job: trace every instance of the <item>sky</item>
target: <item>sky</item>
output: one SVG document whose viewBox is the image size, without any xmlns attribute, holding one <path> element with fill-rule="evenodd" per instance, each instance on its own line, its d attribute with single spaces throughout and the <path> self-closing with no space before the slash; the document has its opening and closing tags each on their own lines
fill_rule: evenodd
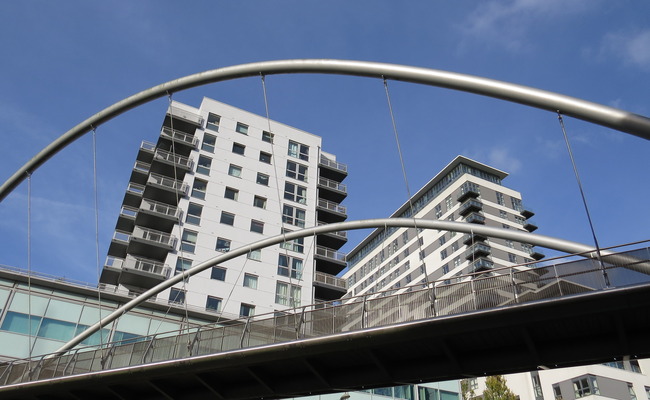
<svg viewBox="0 0 650 400">
<path fill-rule="evenodd" d="M 25 0 L 0 2 L 0 72 L 0 183 L 5 181 L 28 160 L 71 127 L 123 98 L 170 80 L 206 70 L 252 62 L 283 59 L 326 58 L 385 62 L 444 70 L 495 79 L 552 91 L 650 116 L 650 2 L 641 0 L 521 0 L 445 1 L 325 0 L 223 1 Z M 389 90 L 411 193 L 416 191 L 459 153 L 510 173 L 503 184 L 522 193 L 525 204 L 536 212 L 537 233 L 589 244 L 594 243 L 557 117 L 554 113 L 448 89 L 388 81 Z M 139 142 L 156 140 L 169 99 L 160 99 L 115 118 L 96 129 L 98 209 L 94 202 L 92 135 L 86 135 L 50 160 L 0 204 L 0 264 L 92 283 L 98 280 L 98 265 L 103 264 Z M 382 80 L 332 75 L 279 75 L 266 77 L 270 118 L 323 137 L 323 148 L 349 167 L 347 205 L 349 220 L 387 217 L 408 199 Z M 570 118 L 564 120 L 599 243 L 604 247 L 649 239 L 650 144 L 647 140 Z M 260 115 L 266 114 L 260 78 L 245 78 L 174 93 L 173 99 L 197 107 L 204 95 Z M 353 232 L 344 250 L 349 250 L 369 232 Z"/>
</svg>

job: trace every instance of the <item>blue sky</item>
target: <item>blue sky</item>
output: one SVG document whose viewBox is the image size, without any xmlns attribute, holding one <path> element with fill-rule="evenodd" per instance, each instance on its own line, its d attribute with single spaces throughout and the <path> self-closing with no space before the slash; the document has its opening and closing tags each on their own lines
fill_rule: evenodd
<svg viewBox="0 0 650 400">
<path fill-rule="evenodd" d="M 599 0 L 369 1 L 137 1 L 26 1 L 0 2 L 0 14 L 4 16 L 0 30 L 0 182 L 4 180 L 51 141 L 92 114 L 136 92 L 175 78 L 210 69 L 256 61 L 301 58 L 334 58 L 389 62 L 460 72 L 541 88 L 650 116 L 650 2 L 634 0 Z M 504 184 L 523 193 L 525 203 L 535 210 L 539 233 L 591 244 L 591 236 L 557 119 L 554 114 L 488 98 L 436 88 L 389 81 L 394 110 L 411 187 L 414 192 L 459 153 L 510 172 Z M 324 137 L 324 148 L 350 166 L 348 206 L 350 220 L 387 216 L 407 199 L 382 82 L 376 79 L 315 75 L 268 76 L 267 82 L 271 118 Z M 89 282 L 97 280 L 90 136 L 67 148 L 34 174 L 32 181 L 32 270 Z M 648 239 L 650 220 L 648 211 L 650 142 L 569 118 L 565 120 L 600 244 L 606 246 Z M 97 133 L 99 181 L 99 257 L 102 264 L 140 140 L 155 140 L 168 100 L 163 99 L 131 111 L 100 127 Z M 27 187 L 25 183 L 0 204 L 0 264 L 27 268 Z M 197 106 L 204 95 L 262 115 L 264 108 L 260 79 L 251 78 L 206 86 L 175 94 L 174 99 Z M 364 233 L 352 234 L 349 249 Z"/>
</svg>

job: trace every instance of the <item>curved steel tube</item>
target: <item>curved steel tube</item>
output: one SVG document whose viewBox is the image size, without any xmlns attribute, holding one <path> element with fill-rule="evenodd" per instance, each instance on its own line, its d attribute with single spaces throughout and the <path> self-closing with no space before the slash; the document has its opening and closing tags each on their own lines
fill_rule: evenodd
<svg viewBox="0 0 650 400">
<path fill-rule="evenodd" d="M 315 73 L 349 75 L 382 78 L 448 88 L 501 99 L 563 114 L 628 133 L 650 140 L 650 118 L 580 99 L 529 87 L 475 76 L 419 67 L 362 61 L 316 59 L 280 60 L 245 64 L 206 71 L 173 80 L 140 92 L 108 107 L 82 122 L 59 137 L 26 163 L 7 180 L 0 188 L 0 202 L 30 174 L 55 154 L 72 142 L 99 125 L 133 108 L 171 93 L 211 83 L 251 76 L 293 73 Z"/>
<path fill-rule="evenodd" d="M 218 264 L 253 251 L 294 239 L 330 232 L 372 228 L 393 227 L 399 227 L 433 229 L 466 233 L 477 233 L 492 237 L 512 240 L 531 244 L 568 253 L 580 253 L 587 257 L 596 258 L 596 249 L 592 246 L 557 238 L 508 229 L 484 226 L 470 223 L 406 218 L 386 218 L 343 222 L 324 225 L 304 229 L 267 238 L 220 255 L 199 264 L 159 284 L 143 293 L 117 309 L 97 323 L 91 326 L 58 349 L 55 355 L 64 353 L 80 343 L 102 327 L 112 322 L 147 299 L 180 282 L 184 279 Z M 650 266 L 636 265 L 631 268 L 650 274 Z"/>
</svg>

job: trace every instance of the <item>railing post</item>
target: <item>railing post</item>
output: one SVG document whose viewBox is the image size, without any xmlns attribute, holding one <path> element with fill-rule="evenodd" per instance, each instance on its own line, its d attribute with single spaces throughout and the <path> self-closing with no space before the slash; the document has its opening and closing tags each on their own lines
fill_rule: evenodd
<svg viewBox="0 0 650 400">
<path fill-rule="evenodd" d="M 246 321 L 246 323 L 242 332 L 242 335 L 240 341 L 240 349 L 244 348 L 243 344 L 245 339 L 246 332 L 248 331 L 251 317 L 248 317 Z"/>
<path fill-rule="evenodd" d="M 557 269 L 556 264 L 553 264 L 553 266 L 556 282 L 558 286 L 559 293 L 561 298 L 563 295 L 562 287 L 561 286 Z"/>
<path fill-rule="evenodd" d="M 367 311 L 366 306 L 367 294 L 363 299 L 362 309 L 361 316 L 361 324 L 362 329 L 365 329 L 366 327 L 366 323 Z"/>
<path fill-rule="evenodd" d="M 436 300 L 436 288 L 435 284 L 432 283 L 432 286 L 430 292 L 430 306 L 433 312 L 433 316 L 436 317 L 437 315 L 436 304 L 435 306 Z"/>
<path fill-rule="evenodd" d="M 514 268 L 511 268 L 510 271 L 510 276 L 513 289 L 513 292 L 515 303 L 519 303 L 517 286 L 514 278 Z"/>
<path fill-rule="evenodd" d="M 300 331 L 304 322 L 304 318 L 306 306 L 303 308 L 299 318 L 297 326 L 295 327 L 296 331 L 296 339 L 300 339 Z"/>
<path fill-rule="evenodd" d="M 5 377 L 4 381 L 3 381 L 2 385 L 6 385 L 7 383 L 8 377 L 9 379 L 11 368 L 12 370 L 14 363 L 15 365 L 16 360 L 12 360 L 14 361 L 9 362 L 6 367 L 2 374 L 0 375 L 0 379 L 4 377 Z M 6 374 L 6 378 L 5 376 Z"/>
<path fill-rule="evenodd" d="M 106 369 L 109 368 L 112 361 L 112 357 L 113 353 L 115 350 L 115 346 L 111 346 L 108 350 L 108 351 L 100 360 L 100 364 L 102 367 L 102 369 Z M 109 360 L 109 356 L 110 358 L 110 363 Z M 107 366 L 107 361 L 108 363 L 108 367 Z"/>
<path fill-rule="evenodd" d="M 157 334 L 154 334 L 151 338 L 149 343 L 143 354 L 142 359 L 142 363 L 146 363 L 146 358 L 149 353 L 150 350 L 154 347 L 153 345 Z"/>
<path fill-rule="evenodd" d="M 476 296 L 475 286 L 475 282 L 473 278 L 470 280 L 470 284 L 473 300 L 474 306 L 474 310 L 477 311 L 478 309 L 478 304 Z"/>
</svg>

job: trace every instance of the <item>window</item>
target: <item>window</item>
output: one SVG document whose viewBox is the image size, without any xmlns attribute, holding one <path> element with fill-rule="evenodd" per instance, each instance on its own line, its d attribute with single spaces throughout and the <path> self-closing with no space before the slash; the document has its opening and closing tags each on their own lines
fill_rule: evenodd
<svg viewBox="0 0 650 400">
<path fill-rule="evenodd" d="M 285 186 L 284 198 L 288 200 L 294 201 L 301 204 L 306 204 L 307 188 L 287 182 L 286 181 Z"/>
<path fill-rule="evenodd" d="M 186 270 L 191 268 L 192 264 L 192 260 L 184 258 L 179 257 L 177 259 L 175 271 L 177 273 L 181 273 Z"/>
<path fill-rule="evenodd" d="M 572 380 L 576 398 L 580 398 L 586 396 L 599 394 L 598 386 L 597 384 L 596 377 L 591 375 L 586 376 L 582 377 Z"/>
<path fill-rule="evenodd" d="M 650 400 L 650 387 L 644 386 L 646 387 L 644 387 L 647 399 L 649 399 Z"/>
<path fill-rule="evenodd" d="M 259 249 L 255 250 L 251 250 L 247 255 L 247 258 L 251 260 L 257 261 L 261 261 L 261 250 Z"/>
<path fill-rule="evenodd" d="M 185 296 L 186 292 L 184 290 L 175 288 L 171 288 L 169 299 L 169 303 L 184 304 L 185 300 Z"/>
<path fill-rule="evenodd" d="M 290 285 L 286 283 L 280 282 L 276 282 L 276 291 L 275 302 L 278 304 L 291 307 L 296 307 L 300 306 L 301 302 L 301 287 L 296 285 Z"/>
<path fill-rule="evenodd" d="M 236 154 L 243 155 L 245 154 L 245 145 L 244 145 L 237 143 L 233 143 L 232 150 L 232 152 Z"/>
<path fill-rule="evenodd" d="M 305 227 L 305 217 L 306 215 L 305 210 L 286 205 L 283 205 L 283 214 L 282 221 L 287 224 L 294 225 L 300 227 Z"/>
<path fill-rule="evenodd" d="M 500 205 L 505 205 L 504 197 L 503 193 L 497 192 L 496 191 L 496 195 L 497 203 Z"/>
<path fill-rule="evenodd" d="M 500 210 L 499 213 L 500 218 L 505 219 L 507 220 L 508 218 L 508 213 L 506 211 Z"/>
<path fill-rule="evenodd" d="M 260 221 L 255 220 L 251 220 L 251 222 L 250 231 L 258 233 L 263 234 L 264 227 L 264 223 Z"/>
<path fill-rule="evenodd" d="M 250 317 L 254 315 L 255 313 L 255 306 L 249 304 L 241 303 L 240 308 L 240 317 Z"/>
<path fill-rule="evenodd" d="M 453 260 L 454 267 L 456 267 L 460 266 L 461 262 L 461 258 L 462 257 L 458 256 Z"/>
<path fill-rule="evenodd" d="M 535 396 L 536 399 L 543 399 L 543 394 L 542 390 L 541 383 L 538 372 L 537 371 L 533 371 L 532 373 L 531 371 L 531 378 Z"/>
<path fill-rule="evenodd" d="M 517 263 L 517 258 L 515 254 L 509 253 L 508 252 L 508 256 L 509 262 L 513 263 Z"/>
<path fill-rule="evenodd" d="M 211 166 L 212 159 L 206 156 L 200 155 L 198 161 L 196 172 L 199 173 L 206 175 L 209 175 Z"/>
<path fill-rule="evenodd" d="M 186 223 L 190 224 L 199 225 L 200 223 L 202 211 L 202 206 L 198 204 L 193 203 L 189 203 L 187 211 L 186 222 Z"/>
<path fill-rule="evenodd" d="M 302 275 L 303 264 L 303 260 L 298 258 L 287 256 L 280 253 L 278 263 L 278 275 L 283 276 L 290 277 L 296 279 L 301 279 Z"/>
<path fill-rule="evenodd" d="M 287 177 L 302 181 L 307 182 L 308 167 L 291 161 L 287 161 L 287 165 L 286 174 Z"/>
<path fill-rule="evenodd" d="M 633 384 L 631 383 L 627 383 L 629 395 L 630 400 L 637 400 L 637 397 L 633 387 Z"/>
<path fill-rule="evenodd" d="M 269 182 L 269 176 L 258 172 L 257 174 L 256 183 L 266 186 L 268 186 Z"/>
<path fill-rule="evenodd" d="M 288 154 L 289 156 L 301 159 L 301 160 L 308 161 L 309 159 L 309 147 L 303 144 L 291 141 L 289 141 Z"/>
<path fill-rule="evenodd" d="M 181 250 L 193 253 L 195 249 L 196 245 L 197 237 L 198 233 L 194 231 L 188 230 L 187 229 L 183 231 L 181 243 Z"/>
<path fill-rule="evenodd" d="M 515 222 L 519 223 L 517 224 L 525 225 L 526 223 L 526 218 L 519 216 L 515 216 Z"/>
<path fill-rule="evenodd" d="M 216 142 L 216 136 L 212 135 L 205 133 L 207 134 L 204 134 L 202 143 L 201 148 L 203 150 L 212 153 L 214 153 Z"/>
<path fill-rule="evenodd" d="M 446 238 L 444 234 L 442 234 L 444 235 L 439 238 L 439 245 L 441 246 L 445 244 L 446 242 Z M 422 245 L 422 243 L 419 244 Z"/>
<path fill-rule="evenodd" d="M 426 257 L 425 251 L 424 250 L 420 250 L 422 251 L 419 251 L 419 259 L 422 260 Z"/>
<path fill-rule="evenodd" d="M 440 254 L 441 260 L 445 260 L 443 259 L 447 258 L 448 254 L 447 253 L 447 249 L 442 249 L 444 250 L 441 250 Z"/>
<path fill-rule="evenodd" d="M 514 242 L 511 240 L 506 240 L 506 246 L 510 248 L 514 248 Z"/>
<path fill-rule="evenodd" d="M 229 225 L 233 226 L 234 224 L 235 215 L 224 211 L 222 211 L 220 219 L 220 222 L 223 224 Z"/>
<path fill-rule="evenodd" d="M 253 289 L 257 289 L 258 277 L 254 275 L 248 274 L 247 273 L 244 275 L 243 286 L 246 287 Z"/>
<path fill-rule="evenodd" d="M 452 198 L 453 197 L 449 196 L 445 199 L 446 210 L 449 211 L 453 206 Z"/>
<path fill-rule="evenodd" d="M 231 243 L 232 242 L 228 239 L 222 238 L 217 238 L 216 246 L 215 250 L 218 251 L 222 252 L 226 252 L 230 251 Z"/>
<path fill-rule="evenodd" d="M 442 206 L 443 205 L 439 204 L 435 206 L 435 214 L 437 219 L 440 219 L 442 216 Z"/>
<path fill-rule="evenodd" d="M 235 166 L 237 165 L 230 164 L 228 172 L 228 175 L 239 178 L 241 178 L 241 176 L 242 168 L 239 166 Z"/>
<path fill-rule="evenodd" d="M 284 249 L 300 253 L 304 253 L 304 238 L 300 238 L 288 241 L 287 241 L 280 244 L 280 247 Z M 283 233 L 291 232 L 291 231 L 284 229 L 283 228 Z"/>
<path fill-rule="evenodd" d="M 225 188 L 224 196 L 225 198 L 233 200 L 237 200 L 239 191 L 236 189 L 228 187 Z"/>
<path fill-rule="evenodd" d="M 236 132 L 246 135 L 248 134 L 248 125 L 238 122 L 237 123 L 236 128 Z"/>
<path fill-rule="evenodd" d="M 215 280 L 224 281 L 225 281 L 226 275 L 226 269 L 221 267 L 212 267 L 211 272 L 211 279 Z"/>
<path fill-rule="evenodd" d="M 402 233 L 402 238 L 403 244 L 406 244 L 408 242 L 409 238 L 408 230 L 407 230 Z"/>
<path fill-rule="evenodd" d="M 449 271 L 449 267 L 446 263 L 444 266 L 443 264 L 442 271 L 443 275 L 448 273 Z"/>
<path fill-rule="evenodd" d="M 269 164 L 271 164 L 271 161 L 272 155 L 268 153 L 260 151 L 259 160 L 260 161 Z"/>
<path fill-rule="evenodd" d="M 554 397 L 557 400 L 559 400 L 563 398 L 560 387 L 557 383 L 552 386 Z"/>
<path fill-rule="evenodd" d="M 451 251 L 452 253 L 458 250 L 459 246 L 458 247 L 458 242 L 454 242 L 453 244 L 452 242 Z"/>
<path fill-rule="evenodd" d="M 511 205 L 513 209 L 517 211 L 521 211 L 523 208 L 521 199 L 511 197 Z"/>
<path fill-rule="evenodd" d="M 207 190 L 207 182 L 200 179 L 195 179 L 193 185 L 191 196 L 196 198 L 199 199 L 205 199 L 205 195 Z"/>
<path fill-rule="evenodd" d="M 265 131 L 263 131 L 262 134 L 262 139 L 264 142 L 273 143 L 274 136 L 272 133 Z"/>
<path fill-rule="evenodd" d="M 220 116 L 212 113 L 208 113 L 208 117 L 207 121 L 206 128 L 211 130 L 218 131 L 220 122 Z"/>
<path fill-rule="evenodd" d="M 254 207 L 256 207 L 264 209 L 266 208 L 267 199 L 263 197 L 259 196 L 254 196 L 254 200 L 253 203 Z"/>
<path fill-rule="evenodd" d="M 208 295 L 206 302 L 206 310 L 218 312 L 221 312 L 222 300 L 223 299 L 215 297 L 209 296 Z"/>
</svg>

